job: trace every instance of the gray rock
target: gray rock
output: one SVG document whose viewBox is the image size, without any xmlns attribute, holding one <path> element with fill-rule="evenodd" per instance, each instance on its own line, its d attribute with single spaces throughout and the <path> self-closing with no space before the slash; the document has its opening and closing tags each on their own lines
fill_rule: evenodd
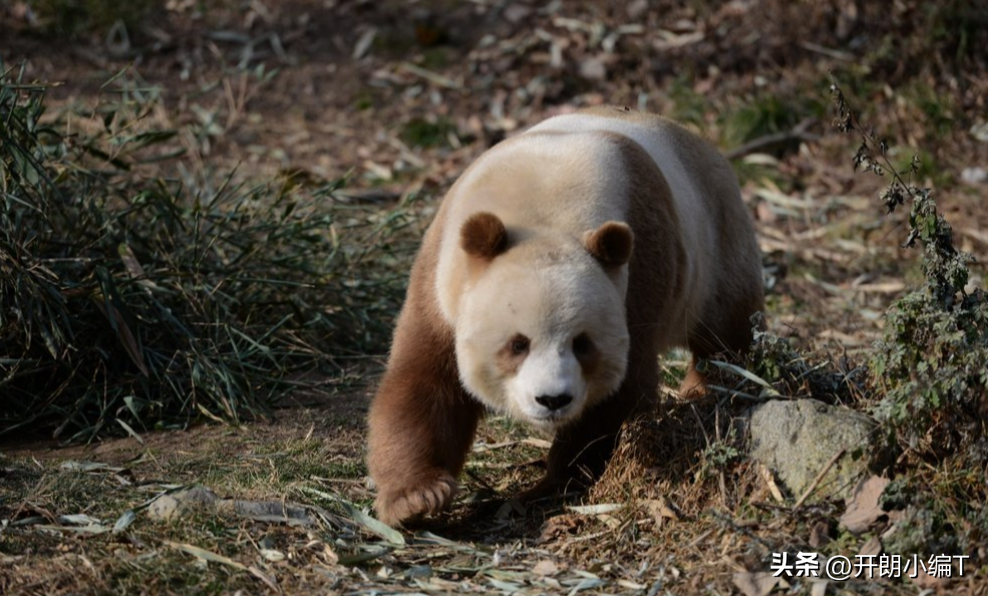
<svg viewBox="0 0 988 596">
<path fill-rule="evenodd" d="M 150 504 L 147 511 L 149 517 L 153 519 L 164 520 L 169 520 L 179 515 L 179 501 L 170 495 L 162 495 Z"/>
<path fill-rule="evenodd" d="M 961 173 L 961 181 L 970 185 L 978 185 L 988 183 L 988 170 L 981 167 L 965 167 Z"/>
<path fill-rule="evenodd" d="M 788 401 L 780 400 L 769 401 L 754 407 L 747 412 L 748 429 L 751 442 L 750 456 L 772 471 L 795 499 L 801 497 L 828 462 L 843 449 L 845 453 L 829 470 L 813 493 L 810 501 L 835 496 L 847 497 L 867 470 L 875 422 L 863 414 L 825 404 L 815 400 L 804 399 Z"/>
<path fill-rule="evenodd" d="M 194 487 L 167 495 L 163 495 L 150 504 L 148 508 L 148 516 L 154 519 L 167 520 L 180 516 L 191 509 L 200 508 L 210 508 L 215 506 L 219 500 L 217 496 L 211 489 L 201 486 Z"/>
</svg>

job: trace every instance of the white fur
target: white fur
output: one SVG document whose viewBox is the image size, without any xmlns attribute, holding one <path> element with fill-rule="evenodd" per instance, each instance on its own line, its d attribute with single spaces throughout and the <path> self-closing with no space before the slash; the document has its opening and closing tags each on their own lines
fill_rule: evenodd
<svg viewBox="0 0 988 596">
<path fill-rule="evenodd" d="M 710 228 L 708 214 L 704 212 L 704 202 L 698 195 L 695 182 L 691 178 L 691 172 L 685 167 L 672 135 L 631 121 L 588 114 L 567 114 L 547 119 L 524 133 L 555 131 L 574 133 L 604 131 L 617 133 L 633 140 L 645 149 L 662 172 L 670 188 L 674 201 L 689 259 L 686 288 L 686 295 L 705 296 L 708 291 L 708 287 L 696 287 L 708 278 L 700 273 L 715 265 L 712 261 L 712 255 L 716 254 L 715 240 Z M 607 156 L 601 155 L 597 162 L 606 164 Z"/>
<path fill-rule="evenodd" d="M 468 288 L 461 300 L 456 349 L 461 381 L 470 393 L 492 408 L 546 428 L 557 427 L 577 416 L 589 404 L 605 398 L 616 390 L 624 376 L 627 363 L 628 337 L 625 321 L 624 294 L 575 240 L 561 262 L 541 262 L 525 258 L 494 260 L 482 277 Z M 518 333 L 531 339 L 529 354 L 514 376 L 506 377 L 498 368 L 495 355 Z M 585 376 L 572 350 L 573 339 L 581 333 L 587 333 L 603 355 L 597 372 L 591 379 Z M 568 406 L 552 412 L 536 401 L 537 396 L 570 394 L 574 399 Z"/>
<path fill-rule="evenodd" d="M 537 234 L 549 231 L 562 232 L 576 238 L 608 221 L 625 221 L 628 208 L 626 184 L 620 165 L 618 149 L 602 143 L 596 134 L 574 134 L 563 143 L 553 136 L 524 133 L 494 147 L 484 154 L 462 175 L 447 196 L 448 210 L 446 225 L 449 232 L 442 237 L 436 279 L 436 287 L 441 313 L 446 321 L 455 326 L 462 294 L 460 290 L 464 264 L 459 244 L 459 229 L 469 216 L 479 211 L 488 211 L 497 214 L 509 229 Z M 626 267 L 618 276 L 620 285 L 626 285 Z M 551 230 L 539 226 L 551 224 Z"/>
<path fill-rule="evenodd" d="M 550 338 L 542 339 L 539 346 L 535 346 L 516 375 L 507 382 L 508 395 L 527 419 L 546 425 L 555 425 L 568 419 L 582 410 L 587 398 L 588 385 L 582 374 L 580 365 L 569 346 L 572 340 L 567 336 L 559 338 Z M 537 402 L 536 398 L 543 395 L 553 396 L 568 393 L 574 400 L 568 405 L 557 410 L 550 410 Z"/>
<path fill-rule="evenodd" d="M 706 270 L 715 266 L 716 241 L 695 182 L 670 129 L 584 113 L 554 117 L 486 152 L 462 175 L 446 197 L 445 228 L 438 254 L 436 286 L 440 315 L 455 328 L 457 361 L 461 380 L 468 391 L 489 406 L 541 426 L 556 427 L 579 415 L 588 405 L 606 397 L 618 389 L 627 368 L 628 332 L 624 314 L 628 265 L 608 273 L 587 253 L 581 238 L 607 221 L 627 221 L 630 195 L 620 148 L 602 138 L 600 133 L 619 134 L 641 145 L 659 167 L 671 190 L 687 257 L 682 296 L 708 296 Z M 516 246 L 504 255 L 496 256 L 480 276 L 472 272 L 460 244 L 460 229 L 468 217 L 480 211 L 492 212 L 503 221 Z M 504 375 L 497 366 L 496 354 L 518 332 L 531 339 L 531 350 L 523 365 L 511 376 Z M 581 332 L 588 332 L 605 360 L 593 378 L 586 379 L 572 351 L 572 339 Z M 683 344 L 696 316 L 686 301 L 668 310 L 670 325 L 660 345 Z M 538 395 L 571 394 L 573 403 L 554 412 L 537 403 Z"/>
</svg>

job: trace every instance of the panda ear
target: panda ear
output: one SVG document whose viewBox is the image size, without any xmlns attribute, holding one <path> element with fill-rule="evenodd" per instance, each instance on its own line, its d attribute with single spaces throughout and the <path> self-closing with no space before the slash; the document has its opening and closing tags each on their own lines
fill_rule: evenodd
<svg viewBox="0 0 988 596">
<path fill-rule="evenodd" d="M 470 216 L 461 227 L 460 234 L 461 247 L 469 255 L 485 261 L 490 261 L 507 250 L 508 238 L 506 229 L 502 221 L 494 214 L 487 212 L 479 212 Z"/>
<path fill-rule="evenodd" d="M 631 256 L 634 242 L 634 236 L 629 226 L 623 222 L 608 221 L 595 230 L 588 231 L 584 234 L 583 241 L 588 252 L 606 268 L 620 267 L 628 262 Z"/>
</svg>

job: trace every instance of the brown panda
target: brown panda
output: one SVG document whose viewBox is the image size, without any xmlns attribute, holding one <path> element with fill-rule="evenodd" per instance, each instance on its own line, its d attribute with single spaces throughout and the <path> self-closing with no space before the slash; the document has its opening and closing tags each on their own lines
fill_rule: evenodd
<svg viewBox="0 0 988 596">
<path fill-rule="evenodd" d="M 427 233 L 413 267 L 406 301 L 399 317 L 387 369 L 370 409 L 368 466 L 377 488 L 376 510 L 380 520 L 393 525 L 440 511 L 456 494 L 457 482 L 484 408 L 505 413 L 555 433 L 544 478 L 528 495 L 547 494 L 571 480 L 594 479 L 612 452 L 618 428 L 640 401 L 657 394 L 659 354 L 673 346 L 687 346 L 697 360 L 723 351 L 744 352 L 751 340 L 750 316 L 764 305 L 760 258 L 752 225 L 730 164 L 709 145 L 685 129 L 658 116 L 610 108 L 599 108 L 552 118 L 486 151 L 450 189 Z M 702 392 L 703 377 L 691 366 L 681 392 Z"/>
</svg>

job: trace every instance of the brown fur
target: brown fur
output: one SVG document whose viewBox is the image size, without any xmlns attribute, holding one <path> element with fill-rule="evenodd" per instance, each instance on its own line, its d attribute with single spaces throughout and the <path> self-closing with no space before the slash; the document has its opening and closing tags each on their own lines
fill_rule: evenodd
<svg viewBox="0 0 988 596">
<path fill-rule="evenodd" d="M 582 352 L 575 353 L 576 358 L 580 364 L 582 372 L 585 377 L 593 377 L 599 366 L 601 355 L 600 351 L 594 343 L 590 342 L 586 349 Z"/>
<path fill-rule="evenodd" d="M 397 324 L 388 366 L 369 413 L 369 470 L 377 485 L 376 510 L 381 521 L 392 525 L 424 515 L 436 514 L 455 496 L 457 488 L 456 477 L 463 468 L 483 407 L 467 395 L 459 380 L 454 350 L 453 330 L 444 322 L 439 314 L 433 290 L 440 228 L 434 226 L 429 231 L 413 266 L 407 298 Z"/>
<path fill-rule="evenodd" d="M 517 372 L 527 355 L 527 351 L 523 354 L 516 354 L 512 345 L 518 339 L 517 335 L 496 354 L 497 362 L 499 367 L 506 376 Z"/>
<path fill-rule="evenodd" d="M 584 243 L 589 253 L 597 259 L 604 267 L 618 267 L 628 262 L 632 252 L 634 241 L 633 235 L 630 230 L 629 226 L 623 223 L 611 221 L 604 224 L 597 229 L 585 234 Z"/>
<path fill-rule="evenodd" d="M 492 214 L 484 212 L 473 214 L 461 227 L 461 245 L 465 252 L 470 255 L 488 262 L 506 250 L 508 241 L 507 232 L 501 220 Z"/>
<path fill-rule="evenodd" d="M 585 237 L 589 251 L 605 263 L 629 260 L 626 312 L 630 341 L 627 372 L 618 391 L 602 402 L 588 407 L 576 421 L 558 431 L 548 456 L 546 477 L 524 496 L 539 496 L 559 489 L 572 479 L 584 483 L 598 477 L 613 449 L 620 425 L 646 399 L 655 395 L 659 380 L 657 354 L 668 346 L 669 314 L 687 307 L 701 315 L 685 336 L 696 361 L 723 351 L 744 352 L 751 340 L 749 316 L 763 307 L 759 262 L 752 262 L 754 235 L 729 166 L 710 146 L 698 144 L 684 128 L 672 127 L 673 136 L 682 135 L 684 168 L 701 174 L 692 179 L 710 203 L 720 267 L 710 274 L 715 286 L 703 303 L 685 294 L 683 276 L 689 260 L 677 222 L 676 209 L 665 177 L 643 148 L 619 134 L 603 133 L 620 151 L 631 198 L 627 221 L 631 234 L 615 232 L 626 224 L 617 223 L 606 233 L 594 232 Z M 370 410 L 368 466 L 379 490 L 375 506 L 380 520 L 392 525 L 437 512 L 452 499 L 483 408 L 461 387 L 457 367 L 454 331 L 441 314 L 435 286 L 439 248 L 451 203 L 445 200 L 426 236 L 413 268 L 407 299 L 398 321 L 388 367 Z M 471 255 L 485 257 L 503 252 L 512 230 L 510 221 L 505 235 L 482 216 L 473 215 L 462 228 L 461 244 Z M 598 108 L 591 113 L 667 127 L 671 124 L 654 116 Z M 685 395 L 702 390 L 703 378 L 692 364 L 682 388 Z M 514 366 L 509 347 L 503 366 Z M 453 272 L 454 283 L 464 274 Z"/>
</svg>

